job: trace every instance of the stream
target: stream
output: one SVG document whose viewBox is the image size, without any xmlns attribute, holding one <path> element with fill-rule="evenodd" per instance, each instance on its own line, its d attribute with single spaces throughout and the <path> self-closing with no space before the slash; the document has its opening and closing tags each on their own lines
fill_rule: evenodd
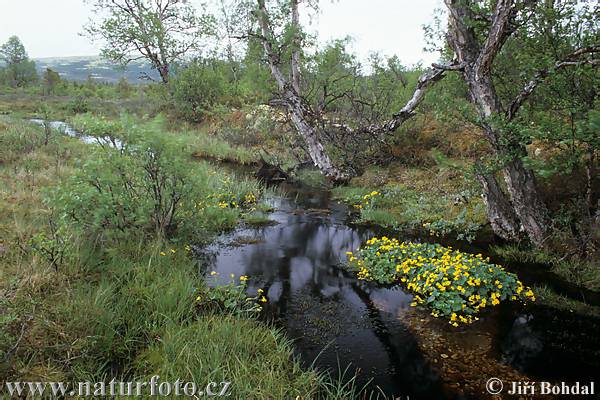
<svg viewBox="0 0 600 400">
<path fill-rule="evenodd" d="M 600 352 L 597 345 L 598 320 L 535 305 L 521 307 L 508 303 L 485 312 L 478 323 L 460 328 L 451 327 L 447 322 L 429 316 L 428 312 L 410 307 L 412 295 L 398 287 L 387 287 L 361 281 L 343 268 L 347 251 L 355 250 L 375 233 L 369 229 L 352 226 L 347 207 L 331 199 L 329 191 L 315 191 L 308 188 L 286 185 L 286 194 L 268 199 L 274 210 L 269 216 L 274 224 L 258 228 L 244 227 L 223 235 L 205 250 L 210 263 L 200 273 L 217 272 L 216 283 L 227 283 L 231 274 L 248 276 L 248 294 L 255 295 L 261 288 L 269 299 L 262 316 L 284 329 L 295 344 L 295 352 L 305 364 L 329 371 L 337 378 L 347 380 L 356 373 L 356 385 L 391 398 L 436 399 L 482 398 L 477 393 L 485 392 L 485 382 L 493 376 L 513 380 L 588 381 L 598 378 Z M 462 242 L 460 250 L 478 253 L 482 248 Z M 399 240 L 421 240 L 410 236 Z M 527 276 L 526 270 L 518 274 Z"/>
<path fill-rule="evenodd" d="M 485 382 L 493 376 L 506 381 L 588 382 L 594 379 L 599 385 L 600 357 L 597 334 L 600 329 L 600 319 L 536 304 L 522 306 L 506 303 L 483 312 L 479 322 L 455 329 L 445 321 L 431 317 L 427 311 L 411 307 L 412 295 L 398 287 L 389 287 L 361 281 L 343 268 L 347 251 L 355 250 L 376 232 L 372 229 L 352 225 L 347 206 L 332 200 L 329 191 L 282 183 L 279 191 L 286 194 L 273 195 L 267 200 L 273 211 L 269 213 L 270 224 L 259 227 L 242 226 L 221 236 L 201 251 L 204 261 L 199 273 L 209 276 L 211 271 L 217 272 L 214 284 L 229 283 L 231 274 L 248 276 L 248 295 L 255 295 L 261 288 L 268 299 L 261 316 L 266 321 L 282 328 L 293 341 L 295 354 L 305 365 L 332 372 L 332 377 L 346 381 L 356 374 L 356 387 L 392 398 L 435 399 L 486 398 Z M 566 295 L 578 295 L 577 289 L 539 272 L 536 266 L 503 264 L 529 285 L 544 279 L 549 286 L 563 288 Z M 103 139 L 80 134 L 63 122 L 54 121 L 51 126 L 88 143 L 102 143 Z M 451 243 L 463 251 L 486 254 L 486 244 Z M 397 233 L 388 231 L 387 236 L 405 240 L 431 240 L 431 238 L 399 237 Z M 237 169 L 233 172 L 246 176 L 248 172 Z M 37 124 L 44 124 L 42 120 L 31 120 Z M 589 297 L 598 293 L 585 293 Z"/>
</svg>

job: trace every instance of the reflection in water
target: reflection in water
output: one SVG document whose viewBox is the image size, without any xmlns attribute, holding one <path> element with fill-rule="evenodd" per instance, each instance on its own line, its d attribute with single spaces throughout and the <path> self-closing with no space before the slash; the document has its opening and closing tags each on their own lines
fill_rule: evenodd
<svg viewBox="0 0 600 400">
<path fill-rule="evenodd" d="M 307 364 L 314 363 L 319 368 L 331 370 L 335 376 L 349 364 L 351 373 L 359 371 L 359 385 L 368 384 L 388 394 L 411 395 L 417 398 L 443 398 L 440 380 L 419 351 L 415 339 L 398 318 L 409 306 L 412 296 L 398 289 L 383 288 L 361 282 L 337 266 L 346 259 L 345 253 L 358 247 L 371 233 L 352 229 L 345 225 L 346 209 L 334 204 L 326 213 L 320 198 L 311 197 L 303 209 L 298 209 L 296 204 L 303 200 L 298 198 L 295 203 L 279 198 L 274 206 L 278 209 L 270 216 L 279 224 L 255 229 L 241 229 L 224 237 L 206 250 L 214 255 L 209 269 L 219 272 L 217 283 L 226 283 L 230 274 L 250 276 L 248 291 L 253 295 L 261 287 L 269 298 L 267 313 L 286 329 L 289 336 L 295 339 L 297 353 Z M 237 239 L 248 236 L 258 239 L 245 246 L 233 246 Z"/>
<path fill-rule="evenodd" d="M 537 306 L 529 306 L 527 315 L 519 315 L 512 305 L 506 304 L 481 316 L 481 322 L 460 330 L 450 328 L 446 323 L 412 312 L 407 314 L 412 296 L 398 288 L 388 288 L 361 281 L 337 266 L 346 259 L 346 251 L 354 250 L 373 233 L 366 230 L 349 228 L 346 222 L 347 209 L 336 203 L 329 204 L 327 193 L 292 192 L 294 202 L 284 198 L 272 198 L 272 206 L 277 210 L 269 216 L 279 224 L 262 228 L 240 229 L 222 237 L 205 250 L 213 257 L 206 269 L 219 271 L 218 283 L 226 283 L 230 274 L 250 276 L 248 294 L 253 295 L 262 287 L 269 299 L 265 314 L 285 329 L 289 337 L 295 339 L 295 352 L 307 363 L 331 371 L 335 376 L 349 364 L 351 373 L 358 371 L 359 387 L 368 383 L 370 389 L 392 395 L 419 399 L 460 398 L 464 395 L 474 398 L 485 398 L 484 377 L 502 376 L 509 380 L 546 379 L 567 380 L 578 377 L 585 379 L 595 376 L 600 358 L 595 336 L 600 324 L 596 319 L 559 314 L 554 310 L 545 310 Z M 436 363 L 435 372 L 430 363 Z"/>
</svg>

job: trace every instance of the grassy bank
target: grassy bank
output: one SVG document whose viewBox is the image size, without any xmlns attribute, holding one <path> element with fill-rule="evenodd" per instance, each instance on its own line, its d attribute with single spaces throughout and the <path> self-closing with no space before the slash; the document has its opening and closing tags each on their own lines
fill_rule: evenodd
<svg viewBox="0 0 600 400">
<path fill-rule="evenodd" d="M 434 236 L 452 236 L 460 240 L 473 240 L 486 224 L 485 208 L 476 187 L 469 183 L 462 173 L 452 169 L 448 169 L 441 165 L 435 165 L 428 168 L 418 168 L 403 166 L 399 164 L 393 164 L 388 167 L 372 167 L 361 177 L 353 179 L 349 185 L 334 188 L 333 193 L 336 198 L 350 205 L 357 213 L 357 222 L 377 225 L 402 231 L 419 231 Z"/>
<path fill-rule="evenodd" d="M 106 146 L 89 146 L 53 131 L 47 145 L 44 129 L 5 116 L 0 119 L 0 310 L 0 379 L 11 381 L 104 381 L 114 377 L 132 381 L 158 374 L 164 379 L 181 379 L 204 384 L 211 380 L 232 380 L 232 398 L 346 398 L 352 396 L 315 371 L 303 370 L 292 357 L 291 345 L 279 330 L 265 325 L 251 317 L 261 303 L 244 295 L 244 282 L 238 280 L 216 296 L 205 296 L 210 292 L 189 252 L 192 245 L 208 242 L 217 232 L 230 228 L 254 208 L 262 190 L 253 181 L 239 181 L 189 157 L 189 147 L 162 132 L 157 124 L 120 121 L 110 126 L 129 145 L 122 151 Z M 98 121 L 97 134 L 110 127 Z"/>
</svg>

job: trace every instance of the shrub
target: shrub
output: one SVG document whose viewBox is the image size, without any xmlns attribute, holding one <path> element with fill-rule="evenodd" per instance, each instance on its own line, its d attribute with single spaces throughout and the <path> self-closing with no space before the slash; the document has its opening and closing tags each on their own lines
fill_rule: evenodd
<svg viewBox="0 0 600 400">
<path fill-rule="evenodd" d="M 172 81 L 172 93 L 175 107 L 177 112 L 184 118 L 193 122 L 200 122 L 211 108 L 220 99 L 226 94 L 226 83 L 225 79 L 218 71 L 204 66 L 197 63 L 193 63 L 178 74 Z"/>
<path fill-rule="evenodd" d="M 70 102 L 67 106 L 67 109 L 72 112 L 77 114 L 81 113 L 85 113 L 89 111 L 89 104 L 85 97 L 81 96 L 78 96 Z"/>
<path fill-rule="evenodd" d="M 204 233 L 213 232 L 232 227 L 243 210 L 254 207 L 259 192 L 256 184 L 245 181 L 235 181 L 210 169 L 207 164 L 195 163 L 185 156 L 191 153 L 190 145 L 182 139 L 161 130 L 158 121 L 136 125 L 124 117 L 121 121 L 111 121 L 87 115 L 76 118 L 77 126 L 87 134 L 98 137 L 110 137 L 111 142 L 121 141 L 122 146 L 93 146 L 90 155 L 79 170 L 66 182 L 59 186 L 52 197 L 64 218 L 90 233 L 104 233 L 117 237 L 127 236 L 133 232 L 145 232 L 164 237 L 173 237 L 178 230 L 182 237 L 193 236 L 202 237 Z"/>
<path fill-rule="evenodd" d="M 375 237 L 367 241 L 365 246 L 359 249 L 356 255 L 351 252 L 348 253 L 350 265 L 357 273 L 359 279 L 372 280 L 382 283 L 400 283 L 415 294 L 413 306 L 421 304 L 430 308 L 434 317 L 447 317 L 451 325 L 456 326 L 460 323 L 470 323 L 478 319 L 475 315 L 488 306 L 494 306 L 505 300 L 535 301 L 534 293 L 519 281 L 516 275 L 505 271 L 503 267 L 489 263 L 489 258 L 483 258 L 481 254 L 475 256 L 436 244 L 420 243 L 399 243 L 397 239 L 379 238 Z"/>
</svg>

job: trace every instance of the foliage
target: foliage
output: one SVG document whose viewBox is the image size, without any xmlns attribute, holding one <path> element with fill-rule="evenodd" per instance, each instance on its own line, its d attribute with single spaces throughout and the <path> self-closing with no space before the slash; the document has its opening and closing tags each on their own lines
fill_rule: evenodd
<svg viewBox="0 0 600 400">
<path fill-rule="evenodd" d="M 91 150 L 92 154 L 83 164 L 81 170 L 54 191 L 51 201 L 60 211 L 64 222 L 74 223 L 86 232 L 121 237 L 143 232 L 164 236 L 201 234 L 207 230 L 231 227 L 231 218 L 235 218 L 243 210 L 253 208 L 259 195 L 256 183 L 234 181 L 205 167 L 191 168 L 191 162 L 182 150 L 188 148 L 191 154 L 190 144 L 177 137 L 165 135 L 162 131 L 160 119 L 139 126 L 128 119 L 112 120 L 83 115 L 73 119 L 74 124 L 85 133 L 101 139 L 100 144 Z"/>
<path fill-rule="evenodd" d="M 34 62 L 29 59 L 24 47 L 20 40 L 17 36 L 11 36 L 6 43 L 0 46 L 0 61 L 2 61 L 7 65 L 3 68 L 3 72 L 0 76 L 6 85 L 16 87 L 21 87 L 36 81 L 38 77 Z"/>
<path fill-rule="evenodd" d="M 261 309 L 261 304 L 268 302 L 261 288 L 256 296 L 247 296 L 247 283 L 248 277 L 244 275 L 239 276 L 239 280 L 236 280 L 235 274 L 231 274 L 229 283 L 225 284 L 216 283 L 204 288 L 198 289 L 195 300 L 200 311 L 210 313 L 214 312 L 221 313 L 225 313 L 241 317 L 248 317 L 255 316 Z M 213 270 L 209 276 L 216 278 L 217 273 Z"/>
<path fill-rule="evenodd" d="M 467 187 L 456 187 L 449 193 L 445 190 L 432 188 L 427 191 L 416 190 L 404 185 L 387 184 L 379 190 L 372 190 L 372 186 L 354 186 L 334 188 L 335 196 L 353 207 L 359 214 L 358 222 L 396 229 L 401 229 L 419 231 L 425 230 L 430 236 L 445 237 L 455 236 L 458 240 L 472 241 L 481 230 L 485 220 L 482 204 L 477 201 L 477 194 Z M 420 175 L 421 183 L 425 185 L 433 185 L 424 175 Z"/>
<path fill-rule="evenodd" d="M 42 77 L 42 80 L 44 88 L 44 94 L 55 94 L 58 87 L 61 83 L 61 79 L 59 74 L 55 71 L 50 68 L 47 68 Z"/>
<path fill-rule="evenodd" d="M 415 294 L 413 306 L 422 305 L 431 309 L 432 316 L 448 318 L 451 325 L 456 326 L 460 323 L 471 323 L 478 319 L 477 314 L 483 309 L 489 306 L 494 306 L 505 300 L 535 301 L 535 297 L 530 288 L 526 287 L 518 280 L 516 275 L 505 271 L 503 267 L 489 263 L 489 258 L 484 258 L 479 254 L 475 256 L 436 244 L 422 243 L 399 243 L 397 239 L 389 239 L 385 236 L 379 239 L 375 237 L 367 241 L 365 245 L 358 250 L 356 254 L 348 253 L 351 268 L 356 271 L 359 279 L 372 280 L 382 283 L 399 283 Z"/>
<path fill-rule="evenodd" d="M 78 114 L 85 113 L 89 111 L 89 104 L 87 100 L 82 96 L 76 96 L 67 106 L 67 108 L 72 112 L 76 114 Z"/>
<path fill-rule="evenodd" d="M 293 358 L 291 343 L 276 329 L 238 314 L 248 314 L 240 308 L 207 309 L 197 298 L 199 293 L 211 294 L 211 290 L 198 274 L 198 265 L 190 259 L 186 238 L 178 236 L 168 243 L 134 232 L 118 241 L 94 243 L 81 234 L 78 220 L 62 227 L 68 246 L 63 268 L 53 269 L 29 245 L 51 245 L 47 216 L 50 211 L 41 200 L 46 189 L 61 186 L 60 181 L 72 175 L 86 176 L 77 160 L 98 157 L 92 146 L 60 134 L 48 146 L 44 146 L 40 127 L 20 121 L 2 118 L 0 122 L 0 142 L 10 147 L 11 157 L 0 159 L 0 231 L 4 233 L 0 243 L 0 293 L 0 377 L 3 381 L 24 380 L 28 376 L 55 376 L 74 381 L 106 381 L 107 377 L 140 379 L 159 373 L 163 379 L 177 378 L 203 382 L 219 375 L 236 383 L 234 391 L 246 398 L 284 398 L 287 394 L 304 395 L 327 389 L 334 390 L 335 384 L 311 369 L 304 370 Z M 32 185 L 21 178 L 26 156 L 35 162 L 33 167 L 41 177 Z M 230 304 L 228 296 L 245 301 L 246 296 L 237 284 L 234 289 L 213 296 L 219 303 Z M 194 239 L 207 241 L 223 226 L 213 222 L 212 215 L 202 222 L 207 234 Z M 206 193 L 221 189 L 219 175 L 204 188 Z M 319 398 L 353 398 L 352 393 L 338 391 L 338 396 L 324 396 Z M 234 210 L 213 205 L 209 208 L 220 215 Z M 191 170 L 209 170 L 209 165 L 196 162 Z M 246 183 L 239 186 L 257 193 L 256 186 Z M 237 191 L 237 185 L 232 179 L 226 186 Z"/>
<path fill-rule="evenodd" d="M 21 159 L 33 152 L 44 143 L 44 136 L 39 130 L 35 130 L 32 132 L 30 125 L 24 122 L 20 123 L 11 123 L 0 135 L 0 164 L 5 163 L 11 163 Z"/>
<path fill-rule="evenodd" d="M 92 39 L 99 39 L 103 40 L 102 56 L 126 66 L 131 61 L 144 58 L 148 60 L 161 76 L 163 83 L 167 83 L 169 79 L 169 72 L 175 62 L 185 56 L 189 56 L 191 51 L 199 49 L 201 39 L 212 30 L 213 19 L 207 13 L 198 18 L 192 5 L 188 2 L 159 0 L 155 1 L 142 0 L 133 2 L 120 0 L 116 1 L 96 0 L 92 3 L 98 18 L 86 26 L 86 32 Z"/>
<path fill-rule="evenodd" d="M 218 68 L 215 68 L 195 62 L 178 72 L 176 76 L 171 82 L 173 99 L 176 112 L 185 119 L 192 122 L 200 122 L 206 115 L 218 102 L 222 103 L 227 92 L 227 84 L 226 79 Z"/>
<path fill-rule="evenodd" d="M 54 220 L 50 219 L 48 223 L 48 232 L 41 231 L 32 237 L 30 243 L 32 250 L 46 260 L 50 266 L 56 270 L 63 266 L 70 245 L 71 239 L 66 226 L 58 226 Z"/>
</svg>

